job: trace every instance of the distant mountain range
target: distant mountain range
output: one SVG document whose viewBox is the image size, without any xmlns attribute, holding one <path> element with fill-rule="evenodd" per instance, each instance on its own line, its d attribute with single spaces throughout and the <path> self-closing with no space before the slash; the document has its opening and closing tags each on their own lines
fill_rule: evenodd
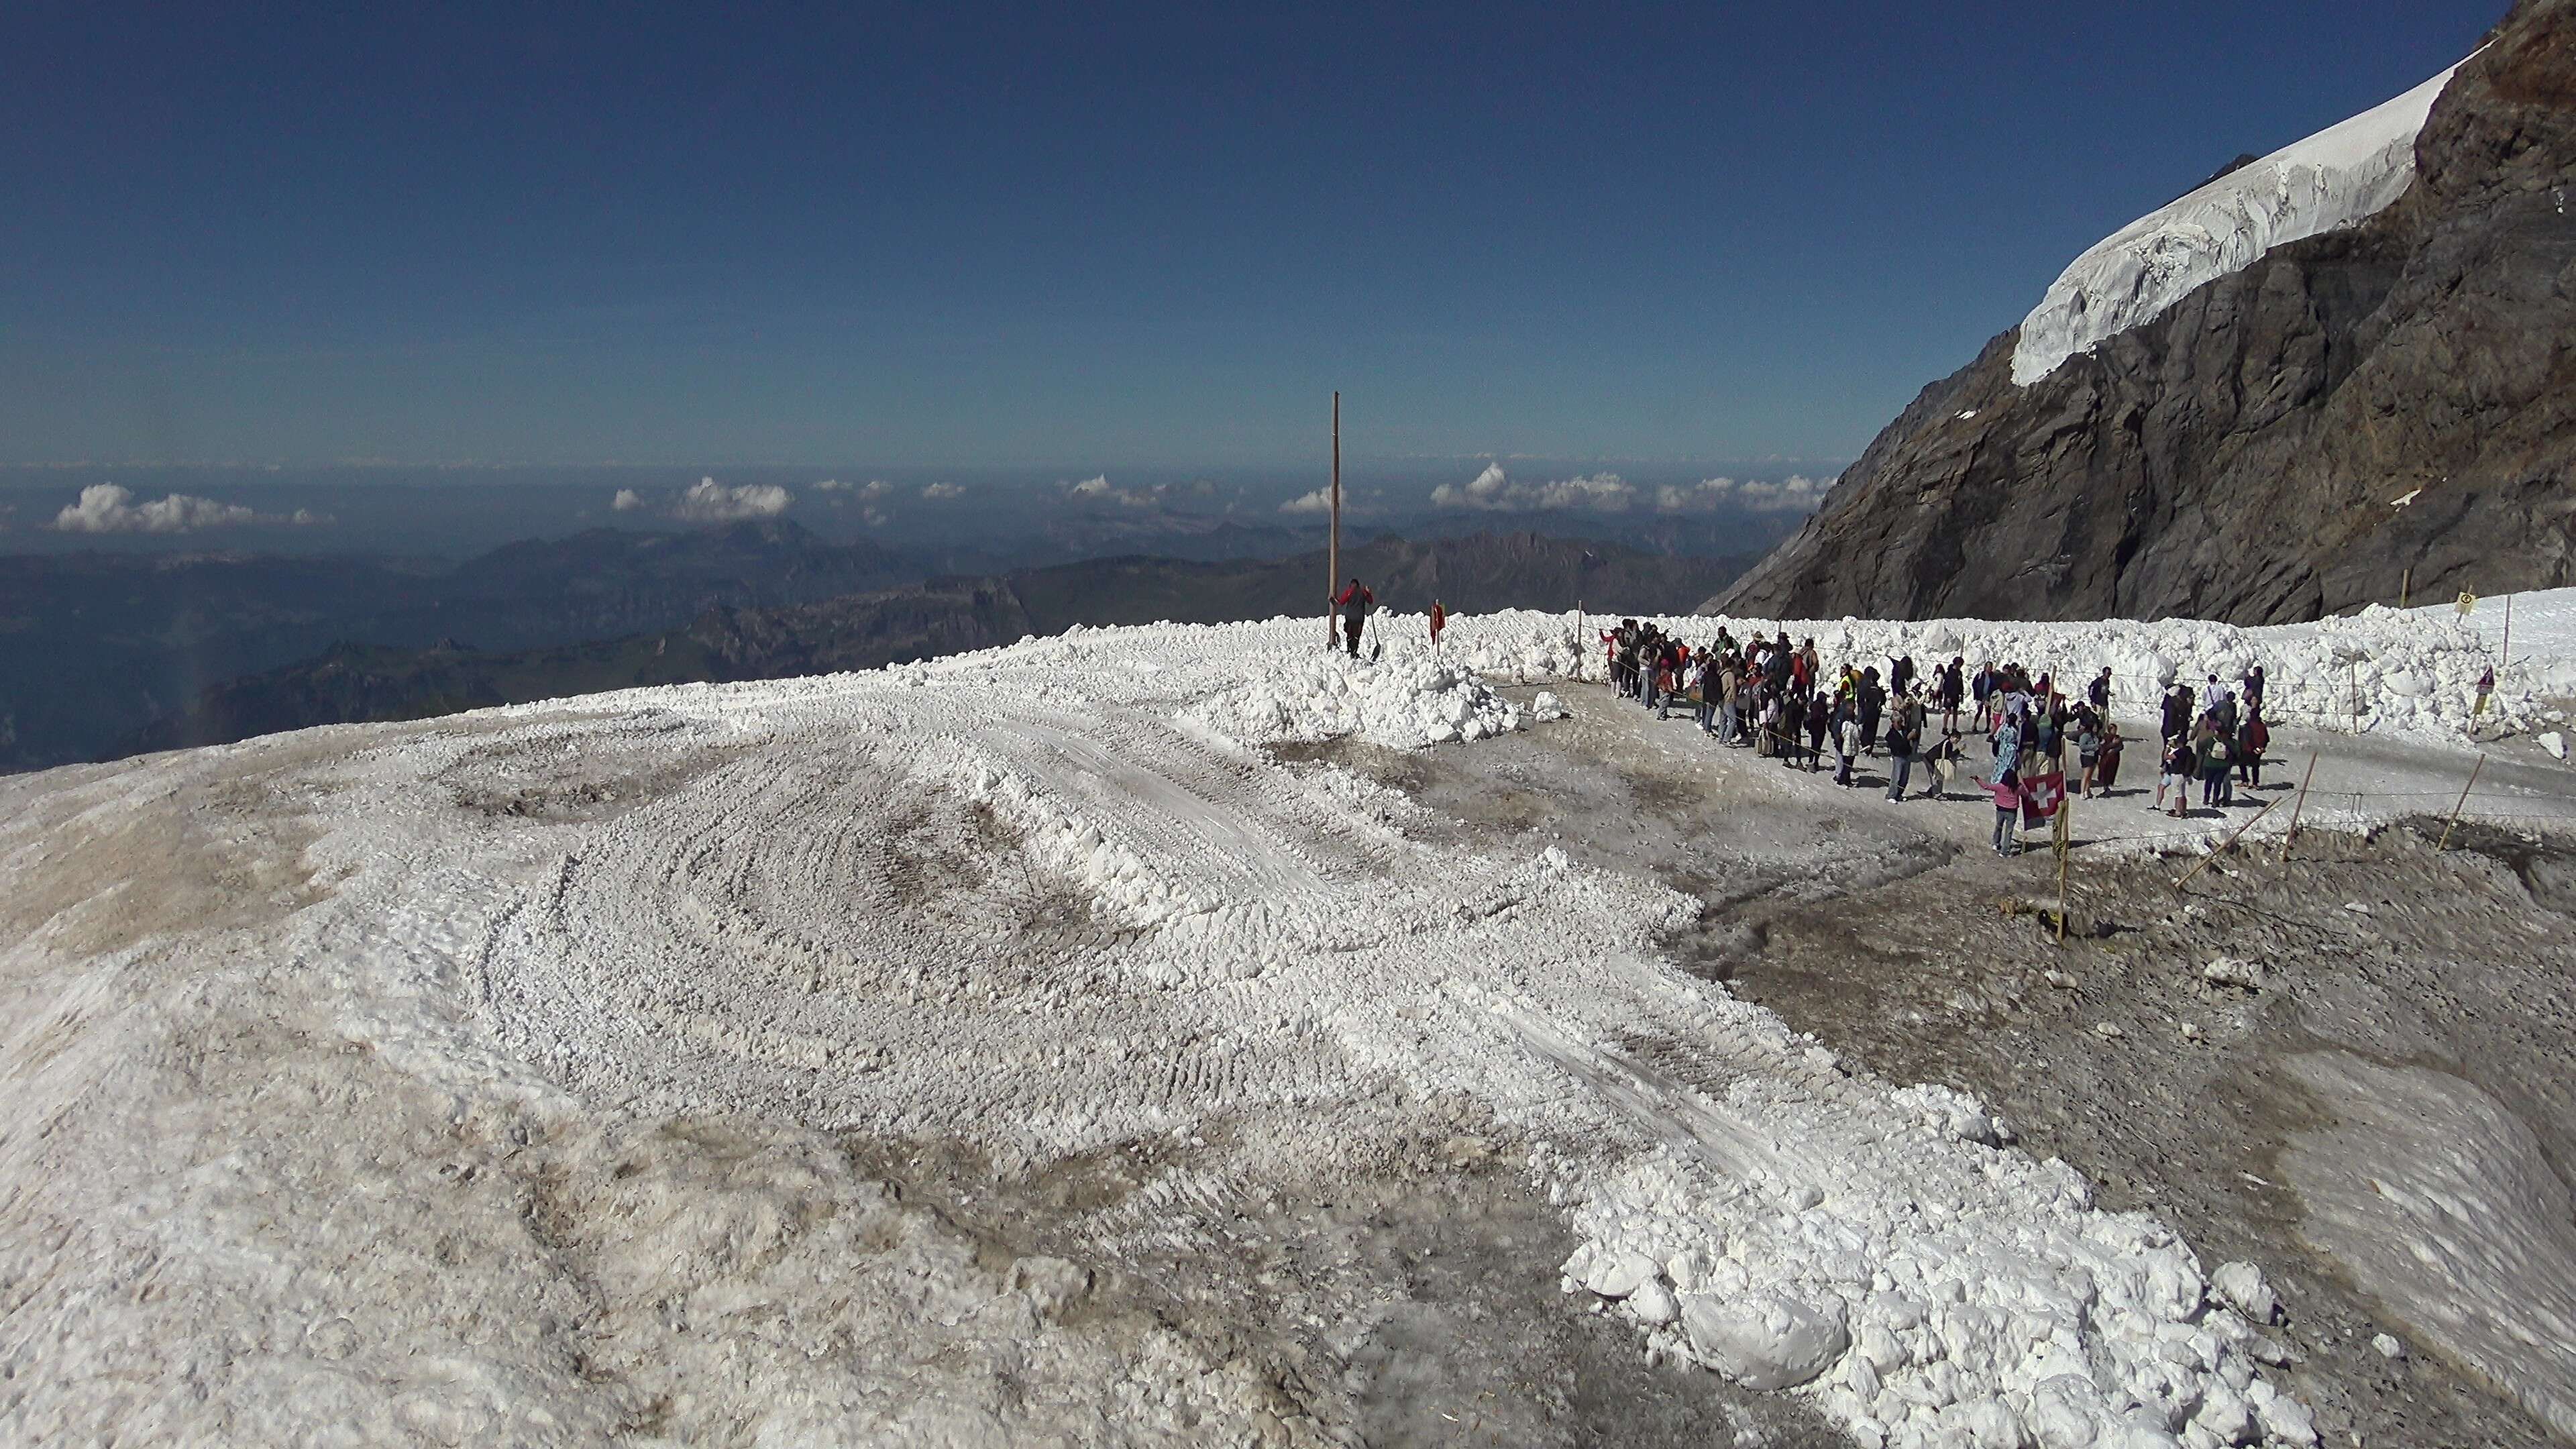
<svg viewBox="0 0 2576 1449">
<path fill-rule="evenodd" d="M 0 557 L 0 769 L 25 769 L 96 758 L 158 716 L 184 710 L 208 685 L 315 655 L 343 640 L 410 650 L 447 640 L 506 650 L 680 625 L 716 607 L 773 607 L 919 580 L 923 563 L 866 542 L 828 544 L 792 522 L 759 522 L 678 534 L 599 529 L 553 540 L 513 544 L 459 564 L 377 557 L 293 557 L 215 553 L 170 556 L 100 553 Z"/>
<path fill-rule="evenodd" d="M 449 639 L 429 647 L 341 644 L 303 662 L 209 685 L 189 703 L 120 739 L 115 754 L 221 742 L 319 724 L 421 718 L 468 709 L 644 685 L 774 678 L 866 668 L 1001 644 L 1081 625 L 1226 621 L 1312 614 L 1321 636 L 1326 590 L 1321 550 L 1281 559 L 1209 561 L 1143 557 L 1097 559 L 981 577 L 952 577 L 771 608 L 716 601 L 682 625 L 661 624 L 617 637 L 520 649 L 478 650 Z M 1753 560 L 1681 557 L 1517 531 L 1417 542 L 1387 536 L 1344 549 L 1343 572 L 1367 580 L 1385 608 L 1419 612 L 1438 599 L 1455 612 L 1476 612 L 1515 607 L 1572 608 L 1578 601 L 1630 611 L 1681 612 L 1731 580 Z"/>
</svg>

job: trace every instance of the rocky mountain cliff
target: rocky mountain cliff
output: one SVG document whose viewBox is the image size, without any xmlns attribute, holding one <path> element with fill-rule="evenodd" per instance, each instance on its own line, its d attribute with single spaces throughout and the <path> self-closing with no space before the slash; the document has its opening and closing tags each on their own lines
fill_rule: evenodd
<svg viewBox="0 0 2576 1449">
<path fill-rule="evenodd" d="M 2276 247 L 2022 388 L 2011 377 L 2019 329 L 1994 339 L 1967 368 L 1925 389 L 1842 477 L 1805 528 L 1705 610 L 1755 616 L 2209 617 L 2244 623 L 2296 621 L 2381 602 L 2576 584 L 2576 212 L 2576 0 L 2524 0 L 2441 92 L 2415 142 L 2415 179 L 2395 202 L 2354 226 Z"/>
</svg>

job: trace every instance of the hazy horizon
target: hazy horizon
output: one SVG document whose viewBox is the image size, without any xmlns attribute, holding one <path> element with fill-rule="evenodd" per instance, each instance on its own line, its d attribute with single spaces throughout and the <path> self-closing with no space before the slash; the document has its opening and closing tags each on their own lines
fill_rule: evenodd
<svg viewBox="0 0 2576 1449">
<path fill-rule="evenodd" d="M 664 531 L 740 520 L 787 519 L 837 543 L 865 539 L 896 548 L 1024 554 L 1044 546 L 1094 552 L 1131 538 L 1142 552 L 1224 526 L 1283 548 L 1322 526 L 1329 460 L 1298 469 L 1120 467 L 995 468 L 581 465 L 55 465 L 0 468 L 0 555 L 123 552 L 385 553 L 448 558 L 600 526 Z M 1375 460 L 1344 458 L 1345 532 L 1460 533 L 1491 525 L 1695 553 L 1735 552 L 1728 539 L 1772 540 L 1796 527 L 1841 467 L 1839 460 L 1740 460 L 1724 463 L 1528 459 Z"/>
</svg>

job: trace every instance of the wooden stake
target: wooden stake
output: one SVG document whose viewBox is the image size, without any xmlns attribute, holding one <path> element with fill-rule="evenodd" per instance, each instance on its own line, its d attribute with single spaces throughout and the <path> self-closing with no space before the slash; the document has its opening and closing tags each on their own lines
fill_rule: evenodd
<svg viewBox="0 0 2576 1449">
<path fill-rule="evenodd" d="M 2304 804 L 2317 762 L 2317 755 L 2312 752 L 2296 801 L 2284 845 L 2285 852 L 2289 842 L 2295 840 Z"/>
<path fill-rule="evenodd" d="M 2058 943 L 2062 946 L 2066 938 L 2068 909 L 2067 894 L 2068 858 L 2071 852 L 2071 796 L 2060 800 L 2057 821 L 2056 842 L 2058 858 L 2059 909 L 2058 916 Z"/>
<path fill-rule="evenodd" d="M 2471 790 L 2482 769 L 2486 756 L 2481 754 L 2476 763 L 2441 837 L 2437 850 L 2446 851 L 2448 841 L 2457 824 Z"/>
<path fill-rule="evenodd" d="M 2505 665 L 2509 664 L 2513 595 L 2509 592 L 2505 600 L 2505 615 L 2502 642 L 2498 667 L 2498 687 L 2501 688 L 2501 673 Z"/>
<path fill-rule="evenodd" d="M 2352 710 L 2353 714 L 2353 731 L 2357 736 L 2361 731 L 2361 697 L 2358 686 L 2358 662 L 2356 658 L 2351 665 Z"/>
<path fill-rule="evenodd" d="M 2410 595 L 2411 583 L 2411 566 L 2402 572 L 2401 581 L 2401 611 L 2407 607 Z"/>
<path fill-rule="evenodd" d="M 2242 824 L 2225 840 L 2175 883 L 2174 887 L 2178 892 L 2220 855 L 2233 848 L 2237 840 L 2255 824 L 2259 823 L 2278 803 L 2277 796 L 2253 817 Z"/>
<path fill-rule="evenodd" d="M 1339 521 L 1341 498 L 1339 428 L 1339 393 L 1337 389 L 1332 395 L 1330 511 L 1330 530 L 1328 548 L 1327 633 L 1329 649 L 1336 640 L 1333 599 L 1341 586 L 1338 557 L 1339 551 Z"/>
</svg>

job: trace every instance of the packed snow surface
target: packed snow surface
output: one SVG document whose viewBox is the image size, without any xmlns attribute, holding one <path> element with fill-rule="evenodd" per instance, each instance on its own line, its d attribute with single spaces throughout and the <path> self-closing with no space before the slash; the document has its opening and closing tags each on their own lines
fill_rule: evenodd
<svg viewBox="0 0 2576 1449">
<path fill-rule="evenodd" d="M 2415 142 L 2456 65 L 2411 91 L 2223 176 L 2124 227 L 2074 259 L 2023 322 L 2011 369 L 2015 384 L 2029 386 L 2104 339 L 2152 320 L 2203 284 L 2240 269 L 2275 247 L 2354 224 L 2393 203 L 2413 180 Z"/>
<path fill-rule="evenodd" d="M 2302 1230 L 2351 1267 L 2362 1287 L 2387 1301 L 2408 1304 L 2456 1355 L 2502 1386 L 2561 1434 L 2576 1439 L 2576 1366 L 2557 1348 L 2576 1340 L 2576 1205 L 2531 1130 L 2502 1105 L 2466 1081 L 2419 1066 L 2384 1066 L 2339 1052 L 2303 1056 L 2292 1063 L 2293 1076 L 2336 1110 L 2329 1122 L 2299 1135 L 2283 1163 L 2308 1210 Z M 2381 1334 L 2391 1358 L 2403 1351 Z"/>
<path fill-rule="evenodd" d="M 2261 1378 L 2243 1305 L 2261 1296 L 2145 1215 L 2100 1211 L 2077 1172 L 2029 1157 L 1973 1098 L 1882 1081 L 1660 954 L 1693 901 L 1549 850 L 1501 857 L 1411 834 L 1418 807 L 1341 769 L 1288 766 L 1256 745 L 1350 734 L 1405 748 L 1543 727 L 1488 682 L 1599 676 L 1598 620 L 1519 612 L 1458 620 L 1436 656 L 1395 619 L 1383 659 L 1324 655 L 1312 621 L 1092 630 L 867 674 L 624 692 L 413 724 L 321 730 L 0 782 L 0 1072 L 13 1112 L 0 1129 L 0 1440 L 582 1442 L 1263 1441 L 1279 1428 L 1244 1369 L 1166 1333 L 1131 1342 L 1064 1310 L 1094 1279 L 1189 1245 L 1222 1252 L 1228 1207 L 1332 1179 L 1357 1146 L 1472 1122 L 1503 1137 L 1584 1242 L 1560 1284 L 1631 1317 L 1653 1351 L 1811 1400 L 1866 1444 L 2310 1444 L 2307 1411 Z M 2431 732 L 2462 722 L 2486 639 L 2460 622 L 2389 613 L 2285 632 L 2193 624 L 1791 624 L 1832 652 L 2013 658 L 2076 682 L 2105 660 L 2141 704 L 2164 678 L 2269 663 L 2279 706 L 2333 720 L 2358 669 L 2372 722 Z M 891 1199 L 850 1144 L 961 1143 L 1010 1170 L 1179 1141 L 1215 1154 L 1068 1214 L 1066 1255 L 999 1260 Z"/>
</svg>

